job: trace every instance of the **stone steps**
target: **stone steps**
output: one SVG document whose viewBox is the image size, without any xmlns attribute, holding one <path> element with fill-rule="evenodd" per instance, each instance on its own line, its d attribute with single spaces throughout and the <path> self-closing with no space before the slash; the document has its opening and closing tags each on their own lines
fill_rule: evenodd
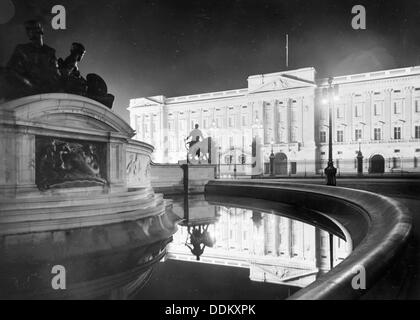
<svg viewBox="0 0 420 320">
<path fill-rule="evenodd" d="M 87 206 L 108 203 L 123 203 L 133 201 L 140 201 L 148 198 L 154 193 L 148 190 L 142 190 L 138 191 L 134 191 L 122 193 L 110 193 L 98 195 L 94 194 L 88 195 L 69 197 L 36 197 L 22 201 L 19 199 L 3 202 L 0 205 L 0 216 L 4 211 L 14 210 L 39 209 L 55 207 L 65 208 L 66 207 L 73 207 L 77 205 L 81 206 L 82 205 Z"/>
<path fill-rule="evenodd" d="M 111 199 L 109 202 L 93 204 L 88 205 L 83 203 L 78 205 L 57 206 L 45 207 L 34 209 L 30 208 L 24 209 L 20 209 L 2 210 L 0 217 L 0 223 L 13 221 L 44 220 L 61 217 L 71 216 L 76 217 L 91 215 L 104 215 L 114 213 L 138 210 L 138 208 L 147 209 L 154 206 L 159 199 L 160 198 L 151 195 L 146 198 L 122 202 L 120 201 L 115 202 Z"/>
<path fill-rule="evenodd" d="M 35 232 L 47 230 L 58 230 L 114 223 L 133 220 L 162 213 L 167 205 L 161 194 L 154 194 L 152 188 L 141 188 L 139 189 L 130 189 L 129 191 L 112 193 L 90 194 L 85 193 L 81 195 L 76 192 L 71 192 L 71 197 L 65 194 L 58 196 L 41 196 L 24 199 L 24 201 L 14 200 L 10 200 L 0 205 L 0 235 L 7 234 L 29 232 Z"/>
<path fill-rule="evenodd" d="M 71 229 L 96 226 L 121 222 L 126 221 L 134 221 L 139 219 L 164 213 L 166 209 L 165 200 L 162 198 L 158 198 L 154 201 L 154 205 L 147 208 L 140 208 L 133 210 L 129 210 L 125 211 L 124 209 L 105 212 L 98 212 L 94 214 L 87 212 L 78 212 L 72 211 L 65 215 L 60 215 L 54 214 L 42 216 L 36 215 L 32 217 L 26 217 L 26 220 L 15 219 L 15 220 L 8 219 L 8 221 L 0 221 L 0 235 L 26 233 Z"/>
</svg>

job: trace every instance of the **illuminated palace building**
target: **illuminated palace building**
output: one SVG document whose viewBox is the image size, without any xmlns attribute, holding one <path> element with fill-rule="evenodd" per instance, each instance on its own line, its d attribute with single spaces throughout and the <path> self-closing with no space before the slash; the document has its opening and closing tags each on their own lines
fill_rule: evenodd
<svg viewBox="0 0 420 320">
<path fill-rule="evenodd" d="M 338 85 L 338 96 L 326 100 L 323 89 L 329 86 L 328 79 L 316 79 L 314 67 L 248 77 L 248 87 L 243 89 L 223 91 L 168 98 L 161 96 L 132 99 L 129 106 L 131 126 L 136 129 L 137 139 L 149 142 L 155 146 L 154 161 L 161 163 L 175 163 L 186 158 L 185 138 L 197 123 L 205 136 L 211 136 L 215 144 L 214 151 L 221 171 L 232 172 L 235 166 L 237 174 L 269 173 L 270 154 L 274 161 L 274 174 L 279 175 L 301 175 L 322 173 L 327 163 L 329 130 L 328 121 L 330 104 L 332 109 L 333 159 L 339 173 L 355 173 L 357 169 L 356 158 L 359 148 L 363 156 L 363 173 L 419 172 L 420 142 L 420 66 L 335 77 L 332 85 Z M 252 149 L 253 137 L 255 141 L 253 158 Z"/>
</svg>

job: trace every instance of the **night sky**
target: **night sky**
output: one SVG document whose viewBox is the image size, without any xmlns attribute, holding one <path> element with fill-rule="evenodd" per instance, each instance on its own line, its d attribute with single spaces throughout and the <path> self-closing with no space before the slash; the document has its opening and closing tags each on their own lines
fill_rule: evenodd
<svg viewBox="0 0 420 320">
<path fill-rule="evenodd" d="M 128 120 L 129 98 L 158 95 L 172 96 L 247 87 L 246 79 L 249 75 L 280 71 L 285 69 L 285 33 L 289 34 L 290 68 L 315 67 L 319 77 L 372 71 L 420 64 L 420 0 L 349 1 L 345 0 L 235 0 L 191 0 L 107 0 L 99 1 L 77 0 L 13 0 L 15 11 L 10 21 L 7 14 L 13 14 L 9 0 L 0 0 L 0 65 L 6 64 L 16 44 L 27 42 L 22 22 L 31 18 L 42 18 L 45 24 L 45 43 L 55 48 L 59 57 L 67 57 L 71 42 L 77 41 L 83 43 L 88 51 L 79 66 L 81 74 L 98 73 L 107 81 L 110 92 L 116 95 L 115 110 Z M 67 10 L 67 30 L 52 30 L 51 25 L 51 8 L 56 4 L 64 5 Z M 351 26 L 351 8 L 357 4 L 365 5 L 367 13 L 367 30 L 353 30 Z"/>
</svg>

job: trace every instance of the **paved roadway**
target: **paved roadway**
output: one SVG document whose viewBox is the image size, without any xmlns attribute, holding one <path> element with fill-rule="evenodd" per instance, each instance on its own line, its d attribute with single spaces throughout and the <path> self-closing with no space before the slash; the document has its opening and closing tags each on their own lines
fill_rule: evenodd
<svg viewBox="0 0 420 320">
<path fill-rule="evenodd" d="M 337 186 L 360 189 L 382 194 L 393 198 L 405 204 L 409 209 L 413 216 L 413 233 L 411 238 L 405 251 L 385 277 L 372 288 L 364 297 L 364 299 L 420 299 L 420 179 L 385 178 L 381 179 L 367 178 L 359 179 L 337 178 Z M 284 182 L 293 182 L 315 184 L 325 184 L 325 180 L 321 179 L 274 179 Z M 369 279 L 367 279 L 367 284 L 369 287 Z"/>
</svg>

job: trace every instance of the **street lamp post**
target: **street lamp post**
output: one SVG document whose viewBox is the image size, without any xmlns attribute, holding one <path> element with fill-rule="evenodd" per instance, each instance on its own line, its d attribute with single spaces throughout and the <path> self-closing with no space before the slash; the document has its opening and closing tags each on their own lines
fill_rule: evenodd
<svg viewBox="0 0 420 320">
<path fill-rule="evenodd" d="M 327 90 L 327 95 L 329 110 L 329 143 L 328 162 L 327 166 L 324 171 L 326 175 L 327 179 L 327 185 L 334 186 L 336 185 L 336 176 L 337 170 L 334 166 L 333 160 L 332 141 L 332 112 L 334 95 L 338 90 L 338 85 L 332 86 L 333 79 L 331 76 L 328 80 L 329 86 Z"/>
<path fill-rule="evenodd" d="M 237 162 L 236 155 L 237 157 L 236 151 L 236 147 L 235 149 L 232 145 L 231 150 L 233 154 L 234 162 L 234 179 L 236 179 L 237 173 Z"/>
<path fill-rule="evenodd" d="M 218 151 L 219 149 L 218 160 L 218 166 L 219 176 L 219 180 L 221 177 L 221 146 L 219 146 Z"/>
<path fill-rule="evenodd" d="M 361 139 L 358 139 L 359 145 L 359 149 L 357 155 L 357 172 L 359 176 L 363 175 L 363 155 L 361 151 Z"/>
<path fill-rule="evenodd" d="M 275 156 L 273 150 L 273 141 L 271 141 L 271 153 L 269 158 L 270 160 L 270 176 L 274 176 L 274 162 Z"/>
</svg>

